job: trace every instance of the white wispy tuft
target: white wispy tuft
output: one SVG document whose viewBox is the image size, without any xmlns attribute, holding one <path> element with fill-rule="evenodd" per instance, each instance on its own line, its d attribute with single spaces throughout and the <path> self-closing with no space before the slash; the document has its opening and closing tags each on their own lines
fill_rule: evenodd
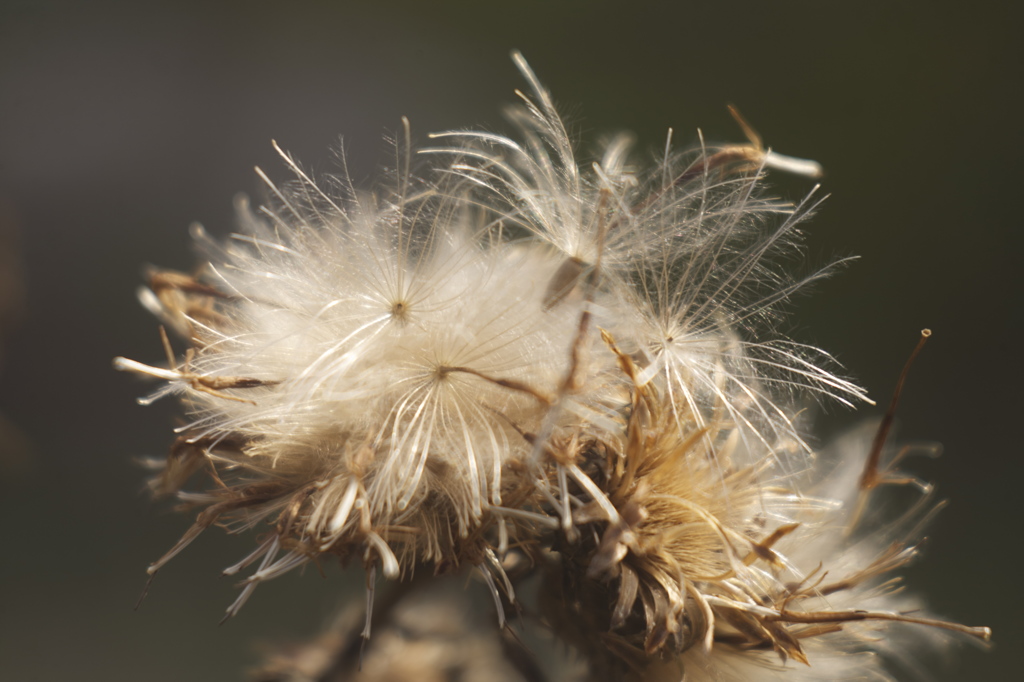
<svg viewBox="0 0 1024 682">
<path fill-rule="evenodd" d="M 863 389 L 832 371 L 838 365 L 828 354 L 779 335 L 780 312 L 794 293 L 830 273 L 842 263 L 831 263 L 808 275 L 795 278 L 782 261 L 800 252 L 799 224 L 810 216 L 819 203 L 813 190 L 797 205 L 765 196 L 761 184 L 766 167 L 775 166 L 817 174 L 815 164 L 780 163 L 734 111 L 751 140 L 750 144 L 674 151 L 670 132 L 662 159 L 650 169 L 638 170 L 630 164 L 630 138 L 621 135 L 608 142 L 599 160 L 589 163 L 577 162 L 569 136 L 548 94 L 519 53 L 512 56 L 530 85 L 534 97 L 516 91 L 523 103 L 508 113 L 523 137 L 520 141 L 487 132 L 447 132 L 432 137 L 463 142 L 458 147 L 425 149 L 425 153 L 454 155 L 451 171 L 483 188 L 482 198 L 499 211 L 499 224 L 521 226 L 531 237 L 552 245 L 564 261 L 548 287 L 547 306 L 554 306 L 578 287 L 596 266 L 602 269 L 593 307 L 598 324 L 613 331 L 618 342 L 641 358 L 644 382 L 655 378 L 704 425 L 716 410 L 725 410 L 737 425 L 769 446 L 782 434 L 806 448 L 791 418 L 794 397 L 804 401 L 808 392 L 849 404 L 868 400 Z"/>
</svg>

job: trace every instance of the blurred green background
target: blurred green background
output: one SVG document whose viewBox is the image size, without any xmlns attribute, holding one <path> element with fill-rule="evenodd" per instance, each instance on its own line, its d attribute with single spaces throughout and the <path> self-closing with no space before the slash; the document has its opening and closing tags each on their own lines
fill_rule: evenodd
<svg viewBox="0 0 1024 682">
<path fill-rule="evenodd" d="M 161 573 L 140 612 L 131 611 L 144 582 L 144 568 L 174 542 L 189 521 L 147 501 L 133 457 L 163 453 L 175 410 L 170 403 L 144 409 L 133 402 L 148 387 L 109 366 L 115 354 L 158 363 L 161 356 L 155 324 L 133 298 L 145 262 L 187 270 L 193 263 L 186 226 L 196 219 L 220 236 L 232 230 L 231 196 L 258 190 L 254 164 L 283 179 L 271 138 L 316 170 L 329 170 L 340 133 L 356 180 L 372 177 L 386 150 L 381 136 L 407 114 L 420 141 L 431 131 L 472 126 L 507 129 L 498 111 L 522 82 L 507 54 L 521 48 L 589 148 L 603 133 L 632 129 L 642 150 L 659 148 L 670 125 L 681 144 L 694 140 L 699 125 L 711 141 L 742 139 L 724 106 L 735 102 L 775 150 L 823 162 L 830 199 L 808 227 L 811 262 L 857 253 L 862 259 L 800 301 L 790 330 L 794 338 L 832 350 L 883 405 L 922 326 L 935 331 L 905 390 L 898 435 L 905 440 L 942 442 L 944 457 L 910 464 L 953 502 L 933 526 L 924 557 L 909 575 L 937 613 L 971 624 L 994 626 L 996 647 L 986 654 L 969 646 L 937 673 L 940 680 L 1020 680 L 1018 655 L 1024 636 L 1021 580 L 1024 462 L 1015 424 L 1024 416 L 1020 355 L 1021 283 L 1022 46 L 1018 3 L 915 2 L 583 2 L 63 3 L 6 0 L 0 4 L 0 347 L 0 676 L 5 680 L 236 681 L 257 658 L 260 643 L 313 632 L 346 592 L 337 570 L 290 575 L 261 588 L 237 620 L 216 626 L 236 592 L 218 571 L 246 552 L 251 540 L 211 531 Z M 817 419 L 824 438 L 881 412 L 833 410 Z M 777 178 L 776 190 L 796 199 L 810 188 L 802 179 Z"/>
</svg>

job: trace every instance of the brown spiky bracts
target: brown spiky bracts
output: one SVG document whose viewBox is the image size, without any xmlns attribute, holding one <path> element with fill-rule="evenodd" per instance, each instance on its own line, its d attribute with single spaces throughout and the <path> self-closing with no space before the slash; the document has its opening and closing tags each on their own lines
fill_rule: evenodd
<svg viewBox="0 0 1024 682">
<path fill-rule="evenodd" d="M 592 450 L 590 469 L 620 516 L 619 524 L 593 519 L 594 504 L 582 507 L 576 517 L 583 540 L 561 551 L 548 571 L 549 615 L 592 663 L 591 679 L 685 680 L 864 679 L 894 679 L 879 667 L 879 655 L 893 666 L 916 667 L 913 647 L 900 648 L 909 641 L 941 641 L 951 635 L 988 639 L 989 631 L 926 617 L 915 602 L 903 595 L 899 571 L 914 558 L 922 527 L 938 507 L 921 484 L 923 494 L 892 521 L 864 520 L 859 510 L 867 493 L 863 480 L 871 449 L 865 436 L 847 437 L 814 468 L 797 474 L 782 473 L 774 451 L 768 450 L 755 464 L 742 464 L 740 431 L 724 420 L 700 427 L 692 417 L 681 420 L 691 428 L 678 431 L 679 413 L 653 385 L 635 384 L 621 448 Z M 624 372 L 634 381 L 643 373 L 606 332 L 603 338 L 618 355 Z M 890 483 L 919 483 L 913 478 L 889 475 Z"/>
</svg>

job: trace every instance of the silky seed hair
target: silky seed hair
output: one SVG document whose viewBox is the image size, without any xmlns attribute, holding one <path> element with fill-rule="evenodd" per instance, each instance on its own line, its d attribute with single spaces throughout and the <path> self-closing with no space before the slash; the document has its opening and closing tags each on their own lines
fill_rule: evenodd
<svg viewBox="0 0 1024 682">
<path fill-rule="evenodd" d="M 169 389 L 182 392 L 191 420 L 185 438 L 247 481 L 233 487 L 250 520 L 254 503 L 260 516 L 277 512 L 280 505 L 295 505 L 296 547 L 255 574 L 262 580 L 334 548 L 346 553 L 348 535 L 359 539 L 393 577 L 398 571 L 397 553 L 414 560 L 452 561 L 443 551 L 478 528 L 486 511 L 502 503 L 502 468 L 531 449 L 518 429 L 534 429 L 567 361 L 566 351 L 576 327 L 575 316 L 544 312 L 540 283 L 549 280 L 558 264 L 547 251 L 484 236 L 460 203 L 458 189 L 416 180 L 409 175 L 408 134 L 399 147 L 400 170 L 392 182 L 373 193 L 358 193 L 344 179 L 333 182 L 342 192 L 329 196 L 282 151 L 297 180 L 279 187 L 264 178 L 275 201 L 255 212 L 243 201 L 238 205 L 241 231 L 223 245 L 211 245 L 200 283 L 175 286 L 171 296 L 160 296 L 155 285 L 145 297 L 165 319 L 181 319 L 179 330 L 193 343 L 184 360 L 160 371 L 119 359 L 118 365 L 170 379 Z M 281 487 L 248 500 L 248 475 L 257 471 Z"/>
<path fill-rule="evenodd" d="M 276 184 L 258 168 L 269 198 L 259 207 L 237 200 L 238 231 L 224 241 L 192 228 L 204 262 L 193 272 L 153 271 L 139 299 L 159 320 L 166 367 L 117 357 L 114 366 L 165 382 L 141 403 L 177 394 L 186 417 L 149 487 L 158 498 L 172 496 L 199 514 L 182 539 L 148 569 L 152 576 L 211 524 L 256 537 L 256 548 L 223 573 L 244 576 L 227 616 L 236 614 L 258 584 L 311 562 L 360 562 L 367 573 L 369 605 L 360 638 L 369 638 L 377 574 L 417 590 L 424 575 L 472 570 L 488 587 L 501 633 L 548 629 L 582 656 L 591 679 L 685 680 L 892 679 L 897 666 L 915 669 L 915 655 L 953 636 L 987 639 L 989 632 L 932 618 L 898 587 L 898 570 L 912 560 L 925 523 L 936 508 L 927 485 L 897 471 L 887 438 L 896 399 L 871 444 L 853 438 L 815 453 L 797 416 L 812 401 L 871 402 L 824 351 L 788 339 L 780 330 L 789 298 L 838 264 L 794 276 L 792 262 L 801 252 L 800 226 L 820 204 L 816 187 L 796 205 L 774 198 L 763 187 L 771 169 L 819 177 L 818 164 L 773 153 L 734 109 L 747 143 L 676 151 L 671 134 L 655 163 L 641 166 L 626 134 L 609 138 L 595 161 L 580 161 L 552 98 L 520 54 L 512 56 L 530 88 L 507 113 L 519 136 L 449 130 L 417 150 L 406 120 L 395 140 L 393 169 L 369 190 L 357 189 L 345 174 L 315 178 L 275 144 L 293 180 Z M 894 518 L 876 488 L 917 485 L 922 498 Z M 520 601 L 523 586 L 540 585 L 536 604 Z"/>
<path fill-rule="evenodd" d="M 523 141 L 484 132 L 462 131 L 437 134 L 431 137 L 464 142 L 454 149 L 432 148 L 425 152 L 459 155 L 451 170 L 483 188 L 501 212 L 502 225 L 519 225 L 532 236 L 553 245 L 564 261 L 548 288 L 548 305 L 556 305 L 600 259 L 602 275 L 596 303 L 599 324 L 612 330 L 621 345 L 644 357 L 644 382 L 657 375 L 700 424 L 716 409 L 725 409 L 747 437 L 761 438 L 771 446 L 781 434 L 807 449 L 791 417 L 793 404 L 811 393 L 848 404 L 867 401 L 863 389 L 833 372 L 838 364 L 824 351 L 790 341 L 778 333 L 781 308 L 796 291 L 833 271 L 841 261 L 796 278 L 779 261 L 801 251 L 800 223 L 808 218 L 819 203 L 814 190 L 797 206 L 765 195 L 761 185 L 766 169 L 780 166 L 817 176 L 821 168 L 764 150 L 760 139 L 734 109 L 733 113 L 750 138 L 749 144 L 710 149 L 702 141 L 695 150 L 674 150 L 670 131 L 662 158 L 648 170 L 629 164 L 631 137 L 612 137 L 598 161 L 578 165 L 565 127 L 546 91 L 520 54 L 512 55 L 531 87 L 532 96 L 516 91 L 523 104 L 508 111 Z"/>
</svg>

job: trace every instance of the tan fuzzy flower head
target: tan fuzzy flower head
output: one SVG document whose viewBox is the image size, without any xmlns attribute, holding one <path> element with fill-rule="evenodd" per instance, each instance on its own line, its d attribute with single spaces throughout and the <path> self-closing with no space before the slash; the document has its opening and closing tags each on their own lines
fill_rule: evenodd
<svg viewBox="0 0 1024 682">
<path fill-rule="evenodd" d="M 772 168 L 816 177 L 818 165 L 768 151 L 737 113 L 747 144 L 676 151 L 670 135 L 660 160 L 639 166 L 627 135 L 608 140 L 597 160 L 580 163 L 550 96 L 518 52 L 512 56 L 531 89 L 509 113 L 518 137 L 469 130 L 437 134 L 431 147 L 414 148 L 407 122 L 397 138 L 392 172 L 368 190 L 354 187 L 346 175 L 313 178 L 278 147 L 294 180 L 268 186 L 265 206 L 238 201 L 238 232 L 221 241 L 192 228 L 205 261 L 192 272 L 154 271 L 139 298 L 160 319 L 166 366 L 118 358 L 114 366 L 164 381 L 143 403 L 175 393 L 186 417 L 150 488 L 198 514 L 181 541 L 148 569 L 152 575 L 211 524 L 256 538 L 256 549 L 224 573 L 244 575 L 233 616 L 259 583 L 307 563 L 358 562 L 375 574 L 421 589 L 424 575 L 475 569 L 489 586 L 503 631 L 550 630 L 582 656 L 589 679 L 687 680 L 890 679 L 946 634 L 988 638 L 988 631 L 929 618 L 898 586 L 898 570 L 913 558 L 923 523 L 935 508 L 925 485 L 897 473 L 885 440 L 892 409 L 875 439 L 851 437 L 820 454 L 807 445 L 797 414 L 812 399 L 865 403 L 864 391 L 838 374 L 829 355 L 778 334 L 782 308 L 794 291 L 833 269 L 791 274 L 801 241 L 799 226 L 818 206 L 814 191 L 796 205 L 767 196 L 761 180 Z M 880 488 L 918 483 L 922 493 L 904 512 L 879 506 Z M 520 614 L 514 625 L 503 616 L 511 606 Z"/>
</svg>

